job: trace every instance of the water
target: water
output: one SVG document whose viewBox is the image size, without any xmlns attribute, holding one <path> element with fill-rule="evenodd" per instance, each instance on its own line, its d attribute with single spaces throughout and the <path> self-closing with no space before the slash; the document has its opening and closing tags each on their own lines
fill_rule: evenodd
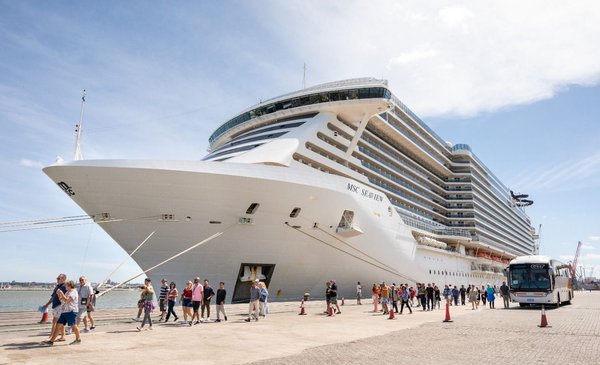
<svg viewBox="0 0 600 365">
<path fill-rule="evenodd" d="M 36 290 L 2 290 L 0 293 L 0 312 L 38 311 L 38 307 L 48 302 L 52 291 Z M 109 308 L 136 307 L 141 292 L 137 290 L 114 290 L 97 299 L 96 308 Z"/>
</svg>

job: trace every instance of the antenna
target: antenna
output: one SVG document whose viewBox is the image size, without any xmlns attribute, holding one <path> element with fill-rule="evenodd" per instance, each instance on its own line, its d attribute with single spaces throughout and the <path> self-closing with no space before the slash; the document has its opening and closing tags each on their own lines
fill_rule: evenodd
<svg viewBox="0 0 600 365">
<path fill-rule="evenodd" d="M 80 139 L 81 141 L 82 126 L 84 111 L 85 100 L 86 94 L 86 90 L 84 89 L 83 91 L 81 101 L 82 99 L 81 107 L 80 116 L 78 124 L 76 124 L 76 139 L 74 156 L 74 160 L 81 160 L 82 158 L 81 147 Z"/>
<path fill-rule="evenodd" d="M 305 62 L 303 65 L 303 89 L 307 88 L 306 87 L 306 75 L 307 67 Z"/>
</svg>

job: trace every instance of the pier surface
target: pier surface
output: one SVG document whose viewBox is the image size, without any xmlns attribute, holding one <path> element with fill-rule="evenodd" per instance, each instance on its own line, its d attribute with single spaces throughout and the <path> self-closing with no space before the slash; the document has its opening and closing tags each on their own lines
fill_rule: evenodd
<svg viewBox="0 0 600 365">
<path fill-rule="evenodd" d="M 445 309 L 423 312 L 414 307 L 414 314 L 397 315 L 395 320 L 389 320 L 385 315 L 373 313 L 370 302 L 357 307 L 354 300 L 346 300 L 340 315 L 329 317 L 324 315 L 324 301 L 309 301 L 306 306 L 307 315 L 299 316 L 299 302 L 269 303 L 270 313 L 266 320 L 244 322 L 247 312 L 247 304 L 227 305 L 228 322 L 207 323 L 191 326 L 170 322 L 166 324 L 155 321 L 153 330 L 138 332 L 132 318 L 138 309 L 100 309 L 96 312 L 97 328 L 93 333 L 82 333 L 82 344 L 71 346 L 67 345 L 75 336 L 67 335 L 67 341 L 48 348 L 39 343 L 48 337 L 49 325 L 36 324 L 41 314 L 33 312 L 0 313 L 0 364 L 56 364 L 141 363 L 236 364 L 257 362 L 272 364 L 312 364 L 316 363 L 361 364 L 368 362 L 401 363 L 400 359 L 423 364 L 497 362 L 503 364 L 543 363 L 548 364 L 598 364 L 600 356 L 600 292 L 577 292 L 572 304 L 545 311 L 549 327 L 539 328 L 541 313 L 540 308 L 522 309 L 514 302 L 508 310 L 502 308 L 502 299 L 496 300 L 496 309 L 483 308 L 471 310 L 470 305 L 451 307 L 452 323 L 443 323 Z M 175 310 L 182 318 L 180 306 Z"/>
</svg>

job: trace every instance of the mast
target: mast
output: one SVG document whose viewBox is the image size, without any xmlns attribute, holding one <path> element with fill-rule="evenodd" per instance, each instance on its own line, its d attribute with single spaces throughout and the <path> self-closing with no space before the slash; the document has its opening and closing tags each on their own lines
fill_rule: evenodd
<svg viewBox="0 0 600 365">
<path fill-rule="evenodd" d="M 307 67 L 305 62 L 303 65 L 303 89 L 307 88 L 306 87 L 306 75 Z"/>
<path fill-rule="evenodd" d="M 76 139 L 74 156 L 74 160 L 82 160 L 81 145 L 80 141 L 81 141 L 82 126 L 84 111 L 85 99 L 86 95 L 86 91 L 84 88 L 82 95 L 82 97 L 80 116 L 78 124 L 76 124 Z"/>
</svg>

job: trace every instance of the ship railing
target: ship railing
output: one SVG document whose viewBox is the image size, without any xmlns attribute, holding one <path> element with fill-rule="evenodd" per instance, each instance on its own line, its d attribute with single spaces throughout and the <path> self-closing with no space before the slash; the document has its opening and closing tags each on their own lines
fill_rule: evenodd
<svg viewBox="0 0 600 365">
<path fill-rule="evenodd" d="M 403 212 L 397 209 L 404 223 L 409 226 L 415 228 L 435 234 L 439 236 L 451 236 L 460 237 L 471 238 L 471 235 L 469 231 L 457 228 L 450 228 L 434 222 L 432 221 L 427 221 L 423 218 L 418 219 L 414 217 L 410 216 Z"/>
</svg>

